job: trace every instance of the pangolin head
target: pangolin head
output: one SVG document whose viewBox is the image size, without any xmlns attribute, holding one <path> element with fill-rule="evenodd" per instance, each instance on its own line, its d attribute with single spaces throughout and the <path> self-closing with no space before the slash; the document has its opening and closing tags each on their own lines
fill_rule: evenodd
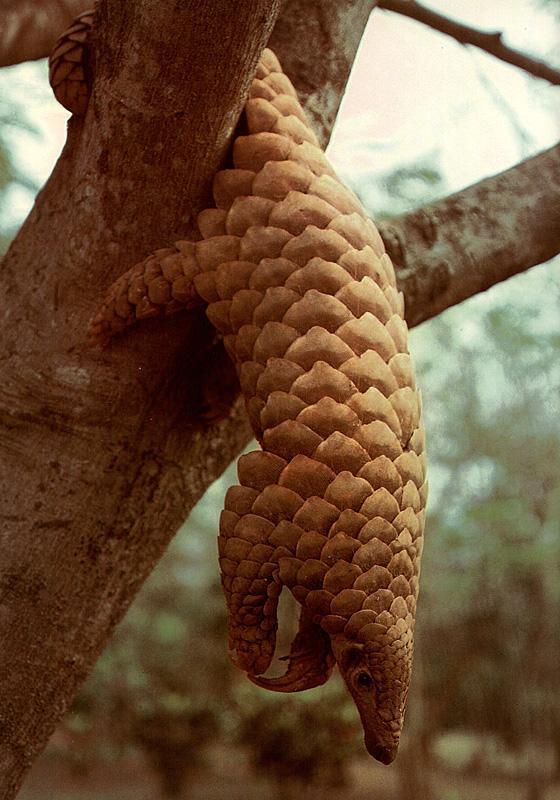
<svg viewBox="0 0 560 800">
<path fill-rule="evenodd" d="M 338 631 L 332 631 L 332 617 L 311 616 L 303 612 L 300 619 L 300 629 L 292 644 L 287 672 L 279 678 L 269 678 L 249 673 L 250 680 L 263 688 L 284 692 L 302 691 L 322 684 L 328 680 L 335 662 L 359 712 L 364 732 L 366 748 L 373 757 L 385 764 L 391 763 L 397 754 L 412 666 L 413 632 L 414 619 L 411 613 L 390 622 L 387 613 L 378 616 L 379 622 L 373 622 L 371 609 L 355 613 L 343 628 L 338 624 Z"/>
<path fill-rule="evenodd" d="M 403 721 L 412 663 L 412 627 L 410 619 L 408 625 L 401 624 L 399 631 L 393 630 L 364 632 L 363 642 L 354 637 L 350 638 L 343 633 L 331 635 L 331 647 L 343 679 L 357 707 L 362 723 L 366 748 L 373 757 L 384 764 L 389 764 L 396 758 Z"/>
</svg>

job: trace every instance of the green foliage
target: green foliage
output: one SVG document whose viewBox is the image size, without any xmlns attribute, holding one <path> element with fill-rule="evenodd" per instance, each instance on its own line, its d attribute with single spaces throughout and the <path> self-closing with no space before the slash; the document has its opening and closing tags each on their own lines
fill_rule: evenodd
<svg viewBox="0 0 560 800">
<path fill-rule="evenodd" d="M 74 733 L 74 746 L 79 752 L 81 738 L 76 729 L 80 727 L 95 731 L 97 739 L 107 743 L 110 756 L 118 758 L 131 749 L 141 750 L 158 775 L 164 797 L 179 797 L 193 770 L 203 762 L 204 750 L 213 739 L 230 725 L 233 670 L 226 657 L 225 609 L 214 565 L 215 538 L 206 536 L 204 529 L 177 538 L 148 581 L 100 660 L 88 682 L 78 696 L 64 724 L 67 730 Z"/>
<path fill-rule="evenodd" d="M 439 152 L 428 152 L 423 158 L 408 163 L 404 161 L 399 167 L 384 171 L 377 168 L 368 170 L 365 166 L 358 176 L 347 175 L 348 181 L 372 217 L 376 220 L 397 216 L 411 211 L 446 194 L 445 180 L 439 165 Z M 363 144 L 364 155 L 362 163 L 375 165 L 378 159 L 375 145 Z"/>
<path fill-rule="evenodd" d="M 539 5 L 549 11 L 556 16 L 560 18 L 560 0 L 538 0 L 538 5 Z"/>
</svg>

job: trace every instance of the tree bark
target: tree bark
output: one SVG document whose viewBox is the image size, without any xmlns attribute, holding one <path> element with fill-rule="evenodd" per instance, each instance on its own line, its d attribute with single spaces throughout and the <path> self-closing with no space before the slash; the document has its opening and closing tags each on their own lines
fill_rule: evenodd
<svg viewBox="0 0 560 800">
<path fill-rule="evenodd" d="M 401 218 L 380 223 L 379 228 L 396 270 L 399 287 L 405 294 L 407 323 L 411 327 L 436 315 L 447 308 L 516 274 L 548 260 L 560 252 L 560 143 L 502 173 L 482 181 L 440 201 L 426 206 Z"/>
<path fill-rule="evenodd" d="M 126 267 L 152 249 L 191 233 L 196 212 L 208 202 L 211 178 L 223 160 L 260 52 L 268 38 L 280 4 L 263 0 L 213 0 L 205 4 L 204 15 L 191 4 L 143 0 L 133 4 L 101 1 L 95 39 L 96 78 L 86 119 L 71 120 L 63 155 L 3 262 L 2 285 L 0 414 L 2 449 L 0 468 L 0 553 L 0 799 L 13 799 L 25 772 L 96 659 L 112 629 L 190 509 L 251 437 L 241 403 L 235 402 L 226 419 L 209 426 L 193 412 L 193 400 L 205 370 L 213 334 L 200 315 L 155 322 L 102 353 L 85 345 L 86 324 L 107 284 Z M 315 58 L 313 15 L 303 20 L 294 13 L 303 3 L 289 4 L 283 26 L 295 36 L 276 44 L 279 55 L 307 30 L 307 64 Z M 349 47 L 344 60 L 333 59 L 320 80 L 332 79 L 328 108 L 336 109 L 354 55 Z M 330 49 L 339 48 L 347 16 L 340 10 L 320 28 Z M 325 88 L 319 84 L 309 92 L 309 102 Z M 355 2 L 336 3 L 355 15 Z M 361 26 L 367 22 L 367 6 L 362 5 Z"/>
</svg>

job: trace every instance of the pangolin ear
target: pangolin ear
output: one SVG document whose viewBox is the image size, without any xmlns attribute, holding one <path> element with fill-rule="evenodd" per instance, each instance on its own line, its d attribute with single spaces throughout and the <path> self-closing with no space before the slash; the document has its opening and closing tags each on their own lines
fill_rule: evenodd
<svg viewBox="0 0 560 800">
<path fill-rule="evenodd" d="M 357 667 L 364 659 L 364 645 L 357 643 L 352 643 L 342 648 L 342 649 L 338 658 L 339 667 L 344 671 Z"/>
</svg>

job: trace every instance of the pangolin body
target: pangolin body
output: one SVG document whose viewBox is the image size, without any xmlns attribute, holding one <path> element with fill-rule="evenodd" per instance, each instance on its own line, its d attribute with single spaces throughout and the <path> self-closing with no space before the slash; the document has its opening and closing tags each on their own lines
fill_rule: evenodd
<svg viewBox="0 0 560 800">
<path fill-rule="evenodd" d="M 342 185 L 316 140 L 290 82 L 271 50 L 264 50 L 244 110 L 247 135 L 238 136 L 233 145 L 233 168 L 217 173 L 213 187 L 215 206 L 197 217 L 203 239 L 160 250 L 127 272 L 114 284 L 91 325 L 92 338 L 101 343 L 139 319 L 205 302 L 209 319 L 222 334 L 227 351 L 235 363 L 250 420 L 262 449 L 239 458 L 239 484 L 228 489 L 220 523 L 219 560 L 228 609 L 230 649 L 233 659 L 260 687 L 293 692 L 325 683 L 336 661 L 360 713 L 370 754 L 388 764 L 396 754 L 410 675 L 426 495 L 424 443 L 420 404 L 407 344 L 402 294 L 397 291 L 393 268 L 377 231 L 354 194 Z M 278 596 L 286 586 L 301 605 L 300 629 L 292 645 L 286 676 L 264 679 L 275 649 Z"/>
</svg>

